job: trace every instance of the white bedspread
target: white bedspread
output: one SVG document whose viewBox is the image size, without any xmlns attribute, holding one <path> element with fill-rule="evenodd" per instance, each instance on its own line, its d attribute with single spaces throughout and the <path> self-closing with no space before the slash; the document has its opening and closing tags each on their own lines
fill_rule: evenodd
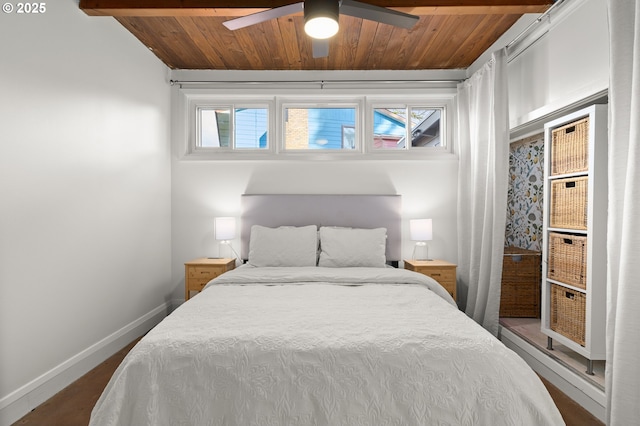
<svg viewBox="0 0 640 426">
<path fill-rule="evenodd" d="M 449 295 L 432 279 L 407 270 L 376 268 L 260 268 L 242 267 L 214 279 L 203 292 L 181 306 L 144 337 L 122 362 L 92 412 L 91 425 L 224 425 L 229 426 L 310 425 L 353 426 L 360 425 L 501 425 L 536 426 L 565 424 L 538 376 L 514 353 L 452 305 Z"/>
</svg>

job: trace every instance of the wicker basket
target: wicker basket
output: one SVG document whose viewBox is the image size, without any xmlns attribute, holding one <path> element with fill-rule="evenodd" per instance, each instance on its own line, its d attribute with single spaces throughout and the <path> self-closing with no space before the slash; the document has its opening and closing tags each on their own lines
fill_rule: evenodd
<svg viewBox="0 0 640 426">
<path fill-rule="evenodd" d="M 519 317 L 540 318 L 540 293 L 541 271 L 541 256 L 540 252 L 507 246 L 504 250 L 500 308 L 500 317 Z"/>
<path fill-rule="evenodd" d="M 550 205 L 550 227 L 587 230 L 587 208 L 588 176 L 577 177 L 553 180 L 551 184 Z"/>
<path fill-rule="evenodd" d="M 562 335 L 583 346 L 585 345 L 585 317 L 586 297 L 583 293 L 566 288 L 555 284 L 551 284 L 551 321 L 550 328 L 554 331 Z"/>
<path fill-rule="evenodd" d="M 552 131 L 551 160 L 551 175 L 556 175 L 584 171 L 588 169 L 588 143 L 589 117 L 568 124 Z"/>
<path fill-rule="evenodd" d="M 548 278 L 577 287 L 577 288 L 586 289 L 587 275 L 586 269 L 587 263 L 587 237 L 582 236 L 549 232 L 549 249 L 548 270 L 547 274 Z"/>
</svg>

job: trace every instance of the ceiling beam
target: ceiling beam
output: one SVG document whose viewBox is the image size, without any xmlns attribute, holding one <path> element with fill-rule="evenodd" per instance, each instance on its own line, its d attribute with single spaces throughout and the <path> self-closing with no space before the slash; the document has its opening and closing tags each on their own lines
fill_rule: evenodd
<svg viewBox="0 0 640 426">
<path fill-rule="evenodd" d="M 228 17 L 245 15 L 266 9 L 294 3 L 296 0 L 249 0 L 245 1 L 223 0 L 80 0 L 79 6 L 87 15 L 96 16 L 136 16 L 140 17 L 149 16 L 221 16 Z M 542 13 L 552 5 L 553 0 L 358 0 L 370 4 L 417 15 L 441 15 L 478 14 L 509 14 Z"/>
</svg>

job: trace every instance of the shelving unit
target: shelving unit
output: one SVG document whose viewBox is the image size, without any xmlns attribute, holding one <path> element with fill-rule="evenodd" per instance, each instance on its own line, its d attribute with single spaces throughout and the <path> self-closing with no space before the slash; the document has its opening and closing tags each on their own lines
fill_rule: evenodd
<svg viewBox="0 0 640 426">
<path fill-rule="evenodd" d="M 554 339 L 588 359 L 587 373 L 592 374 L 592 360 L 605 360 L 606 348 L 606 253 L 607 201 L 607 105 L 593 105 L 545 124 L 544 202 L 541 331 L 548 336 L 548 346 L 551 350 Z"/>
</svg>

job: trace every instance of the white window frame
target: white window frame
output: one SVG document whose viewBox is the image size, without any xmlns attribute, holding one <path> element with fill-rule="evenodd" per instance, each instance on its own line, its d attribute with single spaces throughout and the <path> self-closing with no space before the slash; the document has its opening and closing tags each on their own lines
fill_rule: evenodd
<svg viewBox="0 0 640 426">
<path fill-rule="evenodd" d="M 408 156 L 421 158 L 423 155 L 444 154 L 452 154 L 453 124 L 452 118 L 454 107 L 454 97 L 452 94 L 447 96 L 430 95 L 422 97 L 418 96 L 404 97 L 368 97 L 367 102 L 367 112 L 366 117 L 367 121 L 365 125 L 366 131 L 365 138 L 367 145 L 364 150 L 374 156 L 386 155 L 391 156 Z M 376 109 L 385 108 L 407 108 L 434 109 L 441 109 L 440 128 L 441 145 L 437 147 L 412 147 L 410 142 L 412 139 L 410 126 L 407 125 L 405 129 L 406 147 L 401 149 L 378 149 L 374 148 L 374 114 Z"/>
<path fill-rule="evenodd" d="M 372 116 L 372 123 L 375 122 L 375 111 L 383 109 L 404 109 L 407 114 L 407 120 L 412 114 L 413 110 L 419 110 L 440 111 L 440 122 L 439 126 L 440 138 L 442 142 L 442 128 L 444 124 L 443 116 L 445 108 L 441 106 L 435 107 L 431 105 L 428 106 L 404 104 L 405 105 L 392 105 L 388 106 L 378 105 L 373 105 L 371 110 Z M 430 149 L 435 147 L 417 147 L 413 146 L 413 131 L 411 122 L 405 123 L 404 136 L 404 148 L 375 148 L 375 129 L 372 129 L 372 146 L 371 148 L 372 152 L 388 151 L 393 152 L 411 150 L 415 150 Z"/>
<path fill-rule="evenodd" d="M 331 155 L 350 156 L 363 153 L 362 137 L 364 133 L 362 116 L 363 106 L 363 99 L 358 99 L 358 97 L 353 96 L 345 99 L 330 99 L 319 101 L 311 101 L 308 96 L 303 100 L 287 98 L 277 99 L 278 111 L 277 120 L 278 153 L 296 155 L 315 154 L 313 155 L 324 156 Z M 355 149 L 287 149 L 285 137 L 285 110 L 288 108 L 301 108 L 299 109 L 312 108 L 351 108 L 355 109 L 355 121 L 354 125 L 355 133 Z"/>
<path fill-rule="evenodd" d="M 367 89 L 366 92 L 377 91 L 381 95 L 367 95 L 364 90 L 353 90 L 353 94 L 340 90 L 316 90 L 304 95 L 291 95 L 292 91 L 276 87 L 268 90 L 256 90 L 255 92 L 190 88 L 176 88 L 176 93 L 174 138 L 185 141 L 179 157 L 185 159 L 222 160 L 256 160 L 269 158 L 273 160 L 300 159 L 316 160 L 323 159 L 344 159 L 379 160 L 383 159 L 406 160 L 427 159 L 454 153 L 455 88 L 422 88 L 418 90 L 397 90 Z M 284 107 L 318 108 L 322 107 L 339 108 L 356 108 L 356 149 L 285 149 L 284 132 Z M 405 149 L 373 149 L 373 121 L 375 108 L 389 108 L 400 107 L 438 108 L 442 110 L 441 125 L 442 147 L 416 147 Z M 197 120 L 199 108 L 228 107 L 234 111 L 238 108 L 266 108 L 268 112 L 267 148 L 234 148 L 235 140 L 231 147 L 198 147 L 197 140 L 200 131 Z M 235 128 L 231 139 L 235 139 Z M 274 94 L 282 91 L 282 96 Z"/>
<path fill-rule="evenodd" d="M 196 151 L 201 149 L 208 150 L 214 149 L 217 150 L 232 150 L 235 148 L 234 127 L 234 116 L 233 112 L 235 109 L 233 105 L 228 105 L 216 104 L 214 105 L 200 105 L 196 106 L 196 126 L 194 144 L 193 150 Z M 202 145 L 201 134 L 202 136 L 202 122 L 200 119 L 202 110 L 213 110 L 215 109 L 228 109 L 230 112 L 229 130 L 230 134 L 229 147 L 207 147 Z"/>
<path fill-rule="evenodd" d="M 273 96 L 244 96 L 212 95 L 205 91 L 194 89 L 181 90 L 180 104 L 179 109 L 183 109 L 184 135 L 186 142 L 185 156 L 196 158 L 232 158 L 258 156 L 262 157 L 274 154 L 276 137 L 274 130 L 275 102 Z M 235 148 L 235 110 L 239 108 L 254 108 L 267 109 L 268 113 L 267 120 L 267 148 Z M 219 108 L 229 108 L 232 112 L 230 121 L 232 126 L 230 133 L 231 140 L 230 147 L 201 147 L 200 142 L 201 125 L 199 121 L 200 111 L 204 109 Z"/>
<path fill-rule="evenodd" d="M 247 152 L 252 153 L 269 151 L 273 142 L 272 132 L 270 120 L 273 113 L 273 109 L 272 105 L 267 103 L 236 101 L 229 103 L 198 103 L 195 107 L 195 134 L 191 148 L 193 152 L 202 151 Z M 236 110 L 241 108 L 258 109 L 267 109 L 267 148 L 238 148 L 236 145 Z M 229 129 L 230 135 L 230 142 L 228 147 L 208 147 L 202 146 L 201 135 L 202 128 L 200 118 L 200 112 L 206 110 L 219 109 L 229 109 L 230 113 Z"/>
</svg>

